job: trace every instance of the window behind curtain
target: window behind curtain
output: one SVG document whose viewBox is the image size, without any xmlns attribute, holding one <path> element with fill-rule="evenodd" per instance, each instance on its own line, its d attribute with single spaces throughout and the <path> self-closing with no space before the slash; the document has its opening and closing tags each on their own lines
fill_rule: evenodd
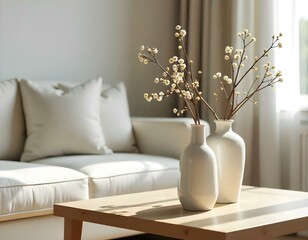
<svg viewBox="0 0 308 240">
<path fill-rule="evenodd" d="M 299 53 L 300 73 L 300 94 L 303 95 L 308 95 L 308 17 L 302 16 L 299 19 Z"/>
<path fill-rule="evenodd" d="M 281 39 L 283 47 L 280 51 L 277 51 L 277 58 L 275 59 L 276 65 L 282 71 L 284 82 L 277 87 L 277 104 L 279 111 L 297 112 L 300 111 L 308 111 L 308 10 L 308 0 L 275 0 L 276 8 L 276 23 L 277 31 L 283 33 L 283 37 Z"/>
</svg>

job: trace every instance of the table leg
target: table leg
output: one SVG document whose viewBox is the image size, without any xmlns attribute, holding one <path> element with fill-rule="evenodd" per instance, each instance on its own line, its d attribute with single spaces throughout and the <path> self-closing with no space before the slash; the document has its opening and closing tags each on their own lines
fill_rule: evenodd
<svg viewBox="0 0 308 240">
<path fill-rule="evenodd" d="M 82 223 L 84 222 L 81 221 L 65 218 L 64 223 L 64 240 L 81 240 L 82 227 Z"/>
</svg>

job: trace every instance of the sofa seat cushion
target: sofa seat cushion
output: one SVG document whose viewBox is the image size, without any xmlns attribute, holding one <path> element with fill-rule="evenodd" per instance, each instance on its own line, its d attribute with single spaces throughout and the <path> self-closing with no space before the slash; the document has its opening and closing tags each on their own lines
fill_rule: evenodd
<svg viewBox="0 0 308 240">
<path fill-rule="evenodd" d="M 30 212 L 36 212 L 42 210 L 52 209 L 54 203 L 77 200 L 88 199 L 88 177 L 77 171 L 71 169 L 60 167 L 11 161 L 6 161 L 0 160 L 0 221 L 4 216 L 2 215 L 16 215 L 15 218 L 32 216 Z"/>
<path fill-rule="evenodd" d="M 86 155 L 58 157 L 53 157 L 35 161 L 37 163 L 56 165 L 74 169 L 83 173 L 89 176 L 89 182 L 90 198 L 114 195 L 167 188 L 176 186 L 178 179 L 178 160 L 172 158 L 148 155 L 131 153 L 115 153 L 111 155 Z"/>
</svg>

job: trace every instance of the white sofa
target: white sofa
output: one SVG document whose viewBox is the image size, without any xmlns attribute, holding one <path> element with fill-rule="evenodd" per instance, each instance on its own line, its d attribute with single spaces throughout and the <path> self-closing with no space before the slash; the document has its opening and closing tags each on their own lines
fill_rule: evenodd
<svg viewBox="0 0 308 240">
<path fill-rule="evenodd" d="M 37 85 L 31 82 L 23 80 L 0 81 L 0 240 L 52 240 L 63 239 L 63 219 L 53 216 L 52 208 L 54 203 L 159 189 L 177 186 L 178 172 L 178 160 L 183 149 L 189 142 L 191 119 L 181 118 L 131 118 L 129 114 L 125 86 L 121 83 L 115 87 L 101 85 L 101 80 L 89 87 L 88 82 L 84 85 L 71 88 L 57 83 L 57 90 L 49 86 Z M 111 239 L 136 234 L 136 232 L 87 223 L 83 227 L 83 239 Z M 89 102 L 99 85 L 99 105 L 94 98 Z M 85 113 L 91 115 L 90 119 L 82 119 Z M 75 109 L 78 113 L 73 117 Z M 102 135 L 96 135 L 98 131 Z M 91 91 L 86 93 L 91 87 Z M 99 112 L 94 114 L 94 110 Z"/>
</svg>

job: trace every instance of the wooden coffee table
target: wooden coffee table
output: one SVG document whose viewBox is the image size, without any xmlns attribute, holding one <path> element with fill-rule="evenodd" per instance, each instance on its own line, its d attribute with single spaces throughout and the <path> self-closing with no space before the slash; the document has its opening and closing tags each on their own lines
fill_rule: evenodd
<svg viewBox="0 0 308 240">
<path fill-rule="evenodd" d="M 242 190 L 239 203 L 229 204 L 216 204 L 214 210 L 202 212 L 187 211 L 183 210 L 178 200 L 176 189 L 169 189 L 124 195 L 113 196 L 88 200 L 57 204 L 54 207 L 54 214 L 65 218 L 65 240 L 77 239 L 81 239 L 82 225 L 83 221 L 96 223 L 134 230 L 164 236 L 182 239 L 201 240 L 257 240 L 268 239 L 308 229 L 308 193 L 303 192 L 245 186 Z"/>
</svg>

